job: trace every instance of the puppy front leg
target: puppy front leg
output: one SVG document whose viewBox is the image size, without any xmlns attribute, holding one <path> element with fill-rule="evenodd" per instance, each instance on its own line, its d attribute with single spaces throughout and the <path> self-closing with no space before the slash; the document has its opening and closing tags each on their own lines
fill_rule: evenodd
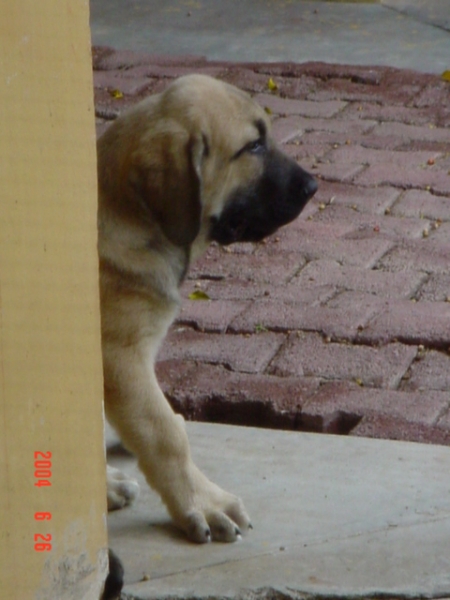
<svg viewBox="0 0 450 600">
<path fill-rule="evenodd" d="M 105 384 L 105 400 L 107 416 L 118 431 L 125 445 L 137 456 L 140 467 L 149 483 L 161 496 L 173 519 L 186 533 L 190 540 L 201 543 L 213 540 L 231 542 L 239 539 L 241 532 L 250 528 L 250 521 L 241 500 L 235 496 L 226 492 L 208 479 L 196 466 L 192 460 L 183 418 L 175 414 L 163 394 L 157 382 L 152 362 L 143 349 L 133 346 L 104 350 Z"/>
</svg>

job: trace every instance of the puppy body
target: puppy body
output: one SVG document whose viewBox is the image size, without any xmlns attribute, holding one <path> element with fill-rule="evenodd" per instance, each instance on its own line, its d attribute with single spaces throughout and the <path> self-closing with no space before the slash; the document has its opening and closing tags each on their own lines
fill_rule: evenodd
<svg viewBox="0 0 450 600">
<path fill-rule="evenodd" d="M 315 181 L 293 161 L 278 151 L 270 137 L 270 124 L 264 111 L 240 90 L 204 76 L 187 76 L 176 81 L 164 93 L 148 98 L 116 120 L 98 142 L 100 288 L 106 413 L 127 447 L 136 454 L 148 483 L 160 493 L 173 519 L 193 541 L 204 542 L 210 540 L 235 541 L 250 525 L 250 520 L 240 499 L 222 490 L 206 478 L 192 462 L 183 419 L 174 414 L 159 387 L 154 372 L 157 351 L 177 313 L 180 303 L 179 288 L 191 262 L 214 240 L 222 244 L 260 240 L 297 216 L 316 189 Z"/>
</svg>

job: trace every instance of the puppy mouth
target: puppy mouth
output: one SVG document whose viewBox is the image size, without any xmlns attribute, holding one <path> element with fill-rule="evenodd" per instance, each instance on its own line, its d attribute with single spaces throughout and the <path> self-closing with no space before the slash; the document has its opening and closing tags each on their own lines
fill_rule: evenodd
<svg viewBox="0 0 450 600">
<path fill-rule="evenodd" d="M 297 218 L 307 203 L 317 191 L 318 187 L 316 180 L 302 169 L 295 163 L 283 155 L 282 162 L 288 162 L 289 167 L 284 177 L 280 177 L 276 164 L 274 170 L 277 176 L 273 177 L 273 169 L 269 169 L 257 183 L 246 188 L 239 189 L 232 195 L 220 216 L 211 217 L 210 238 L 222 245 L 228 245 L 237 242 L 257 242 L 272 234 L 280 227 L 287 224 Z"/>
</svg>

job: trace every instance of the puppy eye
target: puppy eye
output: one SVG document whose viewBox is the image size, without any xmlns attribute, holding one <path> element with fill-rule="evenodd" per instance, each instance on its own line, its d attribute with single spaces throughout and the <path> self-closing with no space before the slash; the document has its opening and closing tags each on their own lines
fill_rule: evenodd
<svg viewBox="0 0 450 600">
<path fill-rule="evenodd" d="M 235 160 L 241 157 L 245 153 L 254 154 L 261 154 L 266 151 L 265 139 L 262 137 L 256 140 L 255 140 L 248 143 L 244 146 L 233 156 L 231 160 Z"/>
<path fill-rule="evenodd" d="M 265 147 L 264 142 L 260 137 L 258 140 L 253 141 L 246 145 L 245 150 L 250 153 L 255 154 L 257 154 L 263 151 L 264 151 Z"/>
</svg>

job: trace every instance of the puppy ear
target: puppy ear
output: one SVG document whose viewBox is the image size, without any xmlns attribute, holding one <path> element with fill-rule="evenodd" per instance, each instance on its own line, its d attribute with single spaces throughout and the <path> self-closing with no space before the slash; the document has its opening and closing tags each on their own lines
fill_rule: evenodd
<svg viewBox="0 0 450 600">
<path fill-rule="evenodd" d="M 166 124 L 165 128 L 152 133 L 150 137 L 144 140 L 138 150 L 134 153 L 132 171 L 129 175 L 132 186 L 139 195 L 139 200 L 151 214 L 152 218 L 159 224 L 167 238 L 176 246 L 186 246 L 192 244 L 200 229 L 201 213 L 201 165 L 204 149 L 202 136 L 191 135 L 177 124 Z"/>
</svg>

